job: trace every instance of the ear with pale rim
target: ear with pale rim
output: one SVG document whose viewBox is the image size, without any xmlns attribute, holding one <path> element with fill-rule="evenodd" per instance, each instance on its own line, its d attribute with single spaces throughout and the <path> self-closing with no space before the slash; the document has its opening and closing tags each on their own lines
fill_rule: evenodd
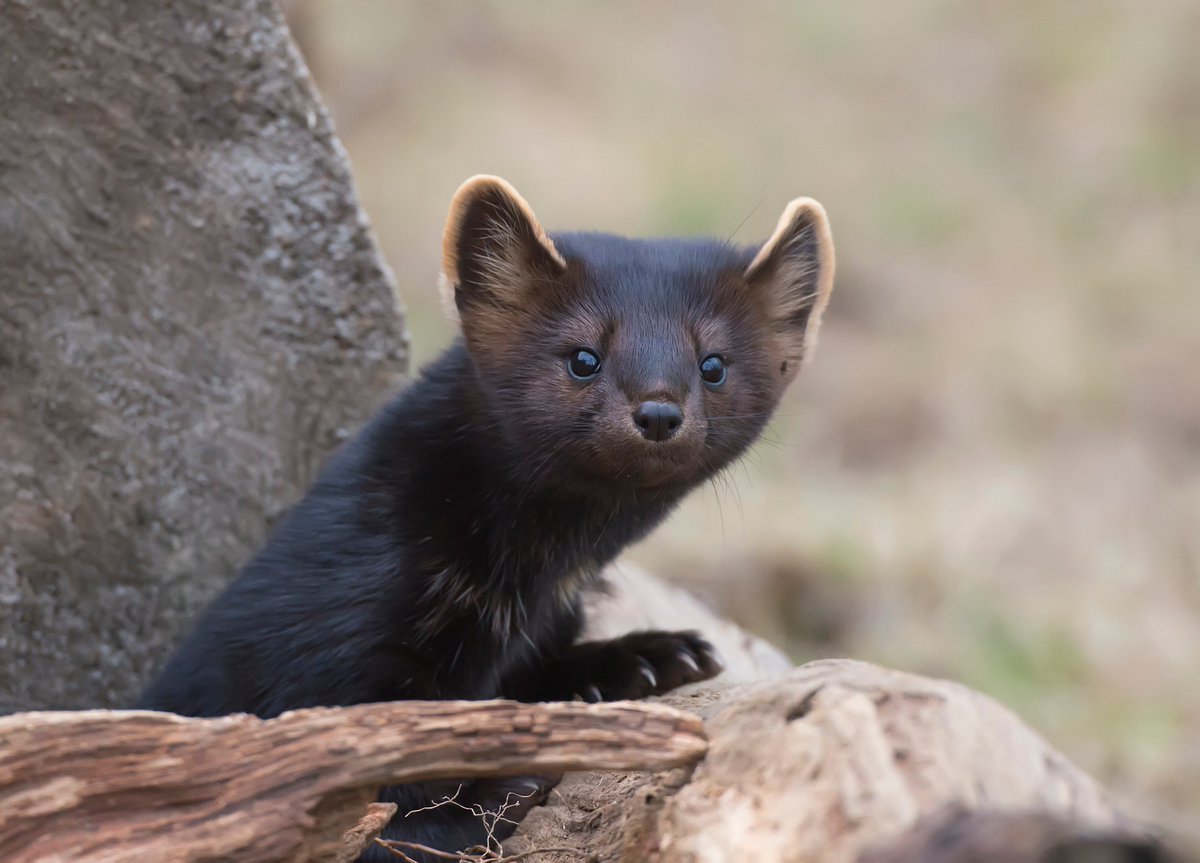
<svg viewBox="0 0 1200 863">
<path fill-rule="evenodd" d="M 801 364 L 813 351 L 822 316 L 832 291 L 835 261 L 833 243 L 827 216 L 821 203 L 803 196 L 788 203 L 773 234 L 763 245 L 745 271 L 744 278 L 766 308 L 781 349 L 778 371 L 789 381 L 797 373 Z"/>
<path fill-rule="evenodd" d="M 441 286 L 447 308 L 465 316 L 475 307 L 516 308 L 540 280 L 560 275 L 566 269 L 566 264 L 527 203 L 510 183 L 496 176 L 476 175 L 463 183 L 452 199 L 443 237 Z"/>
</svg>

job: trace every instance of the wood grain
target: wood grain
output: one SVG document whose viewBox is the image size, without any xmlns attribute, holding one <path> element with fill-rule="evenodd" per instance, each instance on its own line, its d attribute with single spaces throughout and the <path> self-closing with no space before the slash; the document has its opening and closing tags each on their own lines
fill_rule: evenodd
<svg viewBox="0 0 1200 863">
<path fill-rule="evenodd" d="M 100 863 L 145 863 L 152 860 L 292 861 L 327 860 L 336 854 L 345 833 L 356 826 L 380 785 L 425 780 L 590 770 L 658 769 L 695 762 L 707 749 L 702 723 L 695 717 L 658 705 L 637 703 L 528 705 L 502 701 L 482 702 L 405 702 L 295 711 L 267 721 L 243 715 L 212 719 L 191 719 L 145 711 L 31 712 L 0 718 L 0 859 L 14 863 L 85 861 Z"/>
</svg>

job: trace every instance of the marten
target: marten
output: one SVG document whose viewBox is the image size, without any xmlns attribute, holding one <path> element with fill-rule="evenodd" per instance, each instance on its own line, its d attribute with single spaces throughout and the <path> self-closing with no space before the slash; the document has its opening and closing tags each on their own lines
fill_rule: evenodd
<svg viewBox="0 0 1200 863">
<path fill-rule="evenodd" d="M 833 284 L 834 254 L 826 213 L 814 199 L 798 198 L 787 206 L 769 240 L 755 248 L 712 239 L 631 239 L 603 233 L 547 233 L 519 193 L 500 177 L 475 176 L 454 194 L 443 236 L 441 286 L 462 334 L 330 459 L 305 497 L 283 518 L 268 542 L 203 614 L 194 630 L 141 697 L 138 707 L 192 716 L 250 713 L 268 719 L 288 709 L 410 699 L 616 700 L 660 694 L 721 671 L 715 650 L 695 632 L 643 631 L 610 640 L 578 642 L 583 622 L 579 597 L 622 550 L 648 533 L 694 488 L 728 466 L 755 441 L 812 349 Z M 445 783 L 390 787 L 380 794 L 400 807 L 384 835 L 452 852 L 485 842 L 482 819 L 456 806 L 444 806 L 403 817 L 443 794 Z M 544 793 L 554 779 L 466 781 L 456 801 L 488 809 L 516 789 Z M 377 847 L 362 859 L 395 859 Z"/>
</svg>

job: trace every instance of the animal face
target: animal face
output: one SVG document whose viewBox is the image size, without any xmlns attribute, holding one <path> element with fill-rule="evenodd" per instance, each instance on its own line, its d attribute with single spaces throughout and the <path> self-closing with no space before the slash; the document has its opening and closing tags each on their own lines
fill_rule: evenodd
<svg viewBox="0 0 1200 863">
<path fill-rule="evenodd" d="M 756 439 L 811 347 L 832 283 L 833 255 L 825 214 L 817 203 L 803 198 L 788 206 L 773 237 L 760 248 L 741 248 L 710 239 L 635 240 L 594 232 L 547 235 L 524 200 L 502 179 L 479 176 L 467 182 L 454 198 L 444 240 L 443 283 L 452 300 L 498 432 L 517 447 L 532 478 L 613 492 L 689 488 L 724 467 Z"/>
</svg>

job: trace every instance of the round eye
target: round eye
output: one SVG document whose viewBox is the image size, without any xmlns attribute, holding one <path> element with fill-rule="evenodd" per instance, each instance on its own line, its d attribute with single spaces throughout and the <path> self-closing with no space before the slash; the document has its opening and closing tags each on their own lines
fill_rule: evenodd
<svg viewBox="0 0 1200 863">
<path fill-rule="evenodd" d="M 591 351 L 586 349 L 578 349 L 568 358 L 567 366 L 569 374 L 577 380 L 587 380 L 599 373 L 601 366 L 599 357 Z"/>
<path fill-rule="evenodd" d="M 701 376 L 704 382 L 712 386 L 718 386 L 724 383 L 727 376 L 727 370 L 724 360 L 718 355 L 714 354 L 706 357 L 702 360 L 699 367 Z"/>
</svg>

